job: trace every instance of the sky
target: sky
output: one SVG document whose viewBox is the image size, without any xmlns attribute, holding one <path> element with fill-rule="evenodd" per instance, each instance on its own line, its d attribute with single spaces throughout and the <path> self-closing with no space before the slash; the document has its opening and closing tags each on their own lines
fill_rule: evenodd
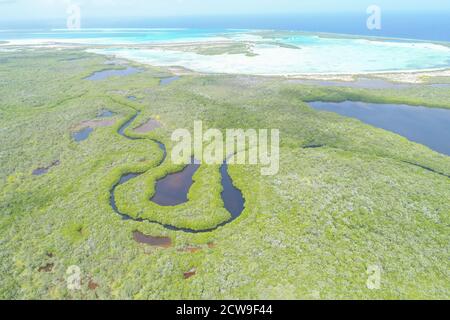
<svg viewBox="0 0 450 320">
<path fill-rule="evenodd" d="M 427 11 L 450 12 L 450 0 L 444 0 L 323 0 L 0 0 L 0 21 L 60 19 L 67 16 L 66 10 L 71 3 L 79 4 L 84 18 L 108 18 L 159 17 L 201 15 L 232 15 L 253 14 L 316 13 L 364 12 L 369 5 L 376 4 L 386 11 L 415 11 L 420 12 Z"/>
</svg>

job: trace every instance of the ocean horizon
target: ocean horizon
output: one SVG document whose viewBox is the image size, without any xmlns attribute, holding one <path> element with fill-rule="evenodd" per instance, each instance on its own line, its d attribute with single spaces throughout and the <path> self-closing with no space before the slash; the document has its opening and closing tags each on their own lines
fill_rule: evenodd
<svg viewBox="0 0 450 320">
<path fill-rule="evenodd" d="M 449 255 L 450 227 L 450 0 L 243 0 L 0 0 L 0 162 L 0 300 L 110 301 L 151 301 L 147 310 L 181 318 L 210 318 L 242 315 L 271 318 L 304 311 L 305 301 L 450 300 Z"/>
<path fill-rule="evenodd" d="M 387 40 L 379 38 L 383 35 L 346 35 L 343 31 L 332 33 L 326 30 L 317 32 L 307 31 L 298 32 L 264 31 L 264 29 L 230 28 L 186 28 L 150 27 L 141 25 L 141 27 L 113 28 L 83 28 L 75 30 L 56 28 L 49 30 L 29 30 L 25 29 L 0 32 L 0 41 L 5 41 L 3 50 L 8 50 L 8 46 L 47 45 L 70 45 L 74 44 L 86 46 L 88 52 L 123 58 L 137 62 L 160 67 L 177 66 L 204 73 L 229 74 L 245 74 L 275 76 L 330 74 L 367 74 L 393 72 L 439 71 L 450 68 L 450 47 L 443 43 L 436 43 L 432 40 L 419 41 L 414 39 L 404 40 L 397 37 Z M 196 43 L 198 48 L 193 50 L 177 47 L 183 43 Z M 153 45 L 165 45 L 165 48 L 150 47 Z M 108 46 L 103 48 L 96 48 L 96 46 Z"/>
<path fill-rule="evenodd" d="M 370 30 L 366 27 L 367 13 L 363 13 L 309 14 L 243 15 L 186 16 L 178 17 L 121 18 L 99 19 L 88 18 L 82 19 L 82 28 L 170 28 L 209 29 L 247 29 L 280 30 L 330 33 L 353 35 L 421 40 L 450 42 L 450 12 L 389 12 L 383 13 L 381 30 Z M 65 19 L 25 21 L 0 21 L 0 27 L 2 31 L 28 29 L 43 30 L 62 29 L 66 27 L 66 22 Z"/>
</svg>

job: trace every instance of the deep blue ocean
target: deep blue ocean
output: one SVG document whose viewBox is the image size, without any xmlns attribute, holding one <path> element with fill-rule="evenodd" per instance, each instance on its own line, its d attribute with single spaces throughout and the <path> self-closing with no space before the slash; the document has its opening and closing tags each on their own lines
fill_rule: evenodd
<svg viewBox="0 0 450 320">
<path fill-rule="evenodd" d="M 368 30 L 366 26 L 368 15 L 364 12 L 359 14 L 355 13 L 321 14 L 262 15 L 210 16 L 197 16 L 170 18 L 92 20 L 82 20 L 82 28 L 193 28 L 222 29 L 226 28 L 261 29 L 296 30 L 314 32 L 323 32 L 360 35 L 429 40 L 440 41 L 450 41 L 450 12 L 423 12 L 384 12 L 382 16 L 382 30 Z M 0 22 L 0 29 L 42 29 L 65 28 L 65 20 L 57 20 L 53 21 Z"/>
</svg>

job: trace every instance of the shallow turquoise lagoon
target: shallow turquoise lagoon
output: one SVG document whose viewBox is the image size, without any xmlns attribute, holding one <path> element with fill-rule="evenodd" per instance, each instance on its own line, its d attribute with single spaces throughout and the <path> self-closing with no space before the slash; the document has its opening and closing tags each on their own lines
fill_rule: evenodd
<svg viewBox="0 0 450 320">
<path fill-rule="evenodd" d="M 432 70 L 450 68 L 450 44 L 432 43 L 409 40 L 380 39 L 306 33 L 278 32 L 274 33 L 251 30 L 170 29 L 88 29 L 79 31 L 69 31 L 57 30 L 46 32 L 42 31 L 14 32 L 0 32 L 0 40 L 6 40 L 10 43 L 2 46 L 53 43 L 75 43 L 87 45 L 108 45 L 104 48 L 92 50 L 90 52 L 115 56 L 157 66 L 180 66 L 200 72 L 211 73 L 270 75 L 335 74 L 356 74 Z M 155 48 L 149 45 L 179 43 L 193 42 L 207 43 L 218 42 L 245 42 L 251 54 L 232 54 L 204 55 L 167 46 Z"/>
</svg>

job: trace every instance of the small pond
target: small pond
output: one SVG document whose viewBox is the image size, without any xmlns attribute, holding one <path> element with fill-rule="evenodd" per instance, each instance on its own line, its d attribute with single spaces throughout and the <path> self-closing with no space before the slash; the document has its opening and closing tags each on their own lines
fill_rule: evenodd
<svg viewBox="0 0 450 320">
<path fill-rule="evenodd" d="M 115 69 L 99 71 L 94 73 L 90 76 L 86 78 L 86 80 L 97 81 L 106 79 L 110 77 L 119 76 L 126 76 L 141 72 L 141 70 L 137 68 L 133 67 L 128 67 L 125 69 Z"/>
<path fill-rule="evenodd" d="M 88 138 L 93 131 L 93 128 L 87 127 L 79 131 L 72 134 L 73 138 L 76 142 L 80 142 L 85 140 L 88 139 Z"/>
<path fill-rule="evenodd" d="M 156 190 L 155 194 L 151 200 L 155 203 L 162 206 L 174 206 L 188 202 L 188 194 L 191 187 L 193 183 L 193 176 L 200 166 L 199 164 L 188 164 L 181 172 L 170 174 L 161 180 L 157 181 L 155 189 Z"/>
<path fill-rule="evenodd" d="M 169 77 L 160 79 L 160 85 L 163 86 L 168 85 L 173 82 L 180 79 L 180 76 L 171 76 L 173 77 Z"/>
<path fill-rule="evenodd" d="M 115 113 L 109 110 L 102 110 L 97 116 L 97 118 L 103 118 L 112 117 L 116 114 Z"/>
</svg>

